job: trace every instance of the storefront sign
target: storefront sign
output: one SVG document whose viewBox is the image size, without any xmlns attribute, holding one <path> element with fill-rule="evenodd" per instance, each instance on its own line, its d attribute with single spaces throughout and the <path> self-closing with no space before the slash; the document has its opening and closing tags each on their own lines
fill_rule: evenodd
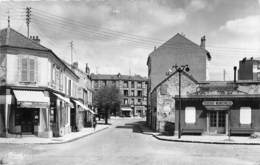
<svg viewBox="0 0 260 165">
<path fill-rule="evenodd" d="M 204 101 L 201 103 L 205 106 L 232 106 L 233 104 L 233 102 L 231 101 Z"/>
<path fill-rule="evenodd" d="M 43 108 L 48 107 L 48 103 L 42 102 L 18 102 L 18 106 L 20 107 L 31 108 Z"/>
</svg>

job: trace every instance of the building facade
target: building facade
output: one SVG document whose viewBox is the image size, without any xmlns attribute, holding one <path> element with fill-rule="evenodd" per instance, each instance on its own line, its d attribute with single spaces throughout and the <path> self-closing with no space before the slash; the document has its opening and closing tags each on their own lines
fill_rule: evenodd
<svg viewBox="0 0 260 165">
<path fill-rule="evenodd" d="M 245 80 L 260 81 L 260 61 L 258 57 L 258 59 L 254 59 L 253 57 L 249 59 L 245 58 L 239 61 L 238 79 L 239 80 Z"/>
<path fill-rule="evenodd" d="M 260 132 L 260 106 L 259 102 L 260 96 L 260 83 L 255 81 L 224 81 L 220 82 L 206 81 L 198 81 L 184 71 L 182 75 L 181 96 L 179 99 L 178 86 L 178 73 L 174 72 L 155 87 L 152 93 L 153 103 L 153 119 L 157 123 L 153 125 L 154 129 L 160 132 L 166 132 L 166 123 L 174 123 L 175 133 L 178 133 L 179 115 L 180 112 L 180 128 L 181 134 L 207 134 L 248 135 Z"/>
<path fill-rule="evenodd" d="M 28 38 L 9 27 L 0 31 L 0 64 L 1 68 L 0 75 L 1 80 L 0 85 L 0 135 L 9 137 L 15 134 L 33 134 L 42 137 L 62 136 L 71 132 L 71 127 L 70 123 L 71 117 L 71 108 L 74 107 L 69 98 L 78 98 L 77 94 L 79 77 L 51 50 L 41 45 L 40 45 L 38 37 L 33 37 L 38 40 Z"/>
<path fill-rule="evenodd" d="M 93 74 L 91 76 L 93 89 L 96 90 L 100 89 L 101 87 L 114 85 L 118 88 L 119 88 L 121 95 L 122 93 L 121 110 L 121 115 L 126 116 L 145 116 L 145 114 L 147 107 L 147 79 L 138 75 L 133 76 L 117 74 L 117 75 L 94 74 Z"/>
<path fill-rule="evenodd" d="M 72 69 L 78 76 L 79 77 L 78 88 L 78 95 L 77 93 L 78 98 L 77 100 L 71 99 L 75 106 L 75 108 L 72 108 L 71 122 L 71 126 L 73 131 L 79 131 L 83 128 L 92 126 L 93 116 L 94 114 L 92 101 L 93 97 L 93 93 L 90 75 L 90 69 L 86 63 L 85 71 L 82 71 L 78 66 L 78 62 L 74 62 L 73 65 L 69 65 Z"/>
<path fill-rule="evenodd" d="M 193 76 L 196 80 L 200 81 L 204 81 L 208 79 L 208 68 L 209 62 L 211 58 L 210 54 L 205 48 L 205 44 L 206 40 L 204 35 L 203 38 L 202 36 L 200 45 L 198 45 L 188 39 L 184 36 L 178 33 L 173 37 L 159 47 L 154 49 L 154 50 L 149 56 L 147 61 L 148 71 L 148 101 L 147 120 L 147 124 L 155 128 L 156 123 L 157 123 L 153 117 L 153 111 L 152 102 L 151 93 L 157 85 L 167 77 L 166 72 L 175 64 L 179 66 L 184 65 L 188 65 L 190 69 L 189 74 Z"/>
</svg>

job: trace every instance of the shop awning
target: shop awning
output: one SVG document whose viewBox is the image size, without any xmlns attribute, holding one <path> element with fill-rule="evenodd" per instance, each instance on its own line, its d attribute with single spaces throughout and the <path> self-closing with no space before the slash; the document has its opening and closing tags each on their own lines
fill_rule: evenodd
<svg viewBox="0 0 260 165">
<path fill-rule="evenodd" d="M 80 106 L 85 110 L 91 112 L 93 114 L 95 114 L 95 112 L 94 112 L 89 108 L 80 102 L 78 101 L 73 99 L 74 102 Z"/>
<path fill-rule="evenodd" d="M 50 101 L 49 97 L 45 96 L 43 92 L 42 91 L 38 91 L 20 90 L 13 90 L 14 95 L 17 100 L 17 104 L 21 107 L 29 107 L 33 108 L 33 107 L 37 108 L 40 107 L 44 107 L 48 106 Z"/>
<path fill-rule="evenodd" d="M 74 108 L 73 104 L 71 103 L 69 98 L 64 97 L 59 94 L 55 93 L 52 93 L 55 95 L 60 99 L 69 104 L 71 108 Z"/>
<path fill-rule="evenodd" d="M 132 108 L 128 107 L 123 107 L 122 106 L 121 111 L 132 111 Z"/>
</svg>

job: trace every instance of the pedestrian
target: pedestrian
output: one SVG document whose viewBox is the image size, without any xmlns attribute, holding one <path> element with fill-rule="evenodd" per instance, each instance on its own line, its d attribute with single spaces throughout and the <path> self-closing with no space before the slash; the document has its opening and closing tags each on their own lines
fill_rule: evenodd
<svg viewBox="0 0 260 165">
<path fill-rule="evenodd" d="M 93 127 L 94 131 L 95 131 L 97 123 L 95 114 L 93 117 Z"/>
</svg>

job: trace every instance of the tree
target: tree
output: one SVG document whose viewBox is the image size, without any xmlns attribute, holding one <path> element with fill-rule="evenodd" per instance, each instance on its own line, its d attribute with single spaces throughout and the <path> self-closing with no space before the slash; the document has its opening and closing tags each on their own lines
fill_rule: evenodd
<svg viewBox="0 0 260 165">
<path fill-rule="evenodd" d="M 109 115 L 112 113 L 116 114 L 119 110 L 120 109 L 121 97 L 120 90 L 114 86 L 106 86 L 104 87 L 99 89 L 99 90 L 95 92 L 94 97 L 94 103 L 95 105 L 98 109 L 98 114 L 100 115 L 104 115 L 105 120 L 105 124 L 109 123 L 108 122 Z"/>
</svg>

